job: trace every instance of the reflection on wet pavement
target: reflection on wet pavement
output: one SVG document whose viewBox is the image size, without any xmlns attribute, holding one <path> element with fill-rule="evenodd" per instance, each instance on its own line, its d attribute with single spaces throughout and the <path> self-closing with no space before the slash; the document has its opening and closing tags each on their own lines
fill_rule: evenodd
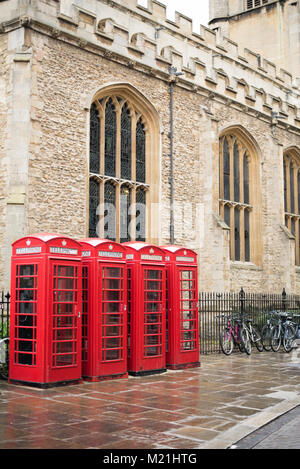
<svg viewBox="0 0 300 469">
<path fill-rule="evenodd" d="M 234 354 L 228 358 L 223 355 L 201 356 L 201 368 L 167 372 L 160 375 L 94 383 L 85 382 L 79 385 L 42 390 L 8 384 L 4 381 L 0 381 L 0 448 L 84 449 L 89 448 L 124 449 L 194 449 L 209 446 L 210 442 L 222 440 L 224 433 L 236 428 L 262 412 L 288 400 L 300 396 L 300 367 L 293 366 L 293 354 L 276 353 L 255 353 L 250 357 L 240 354 Z"/>
</svg>

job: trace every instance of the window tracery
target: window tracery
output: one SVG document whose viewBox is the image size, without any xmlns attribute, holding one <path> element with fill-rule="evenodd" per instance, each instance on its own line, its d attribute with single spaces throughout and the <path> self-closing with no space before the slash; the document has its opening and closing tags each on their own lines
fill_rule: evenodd
<svg viewBox="0 0 300 469">
<path fill-rule="evenodd" d="M 233 134 L 227 134 L 220 139 L 220 187 L 219 206 L 220 214 L 230 229 L 231 233 L 230 240 L 230 259 L 236 261 L 249 262 L 251 259 L 251 233 L 252 227 L 251 221 L 253 209 L 249 188 L 250 184 L 250 168 L 251 160 L 249 151 L 240 139 Z"/>
<path fill-rule="evenodd" d="M 120 95 L 112 95 L 93 101 L 90 112 L 90 160 L 89 165 L 90 169 L 89 186 L 89 237 L 102 237 L 113 240 L 123 242 L 137 239 L 141 241 L 146 241 L 146 216 L 147 210 L 146 203 L 147 199 L 146 192 L 149 191 L 149 186 L 146 182 L 147 173 L 146 146 L 146 133 L 144 119 L 129 100 Z"/>
</svg>

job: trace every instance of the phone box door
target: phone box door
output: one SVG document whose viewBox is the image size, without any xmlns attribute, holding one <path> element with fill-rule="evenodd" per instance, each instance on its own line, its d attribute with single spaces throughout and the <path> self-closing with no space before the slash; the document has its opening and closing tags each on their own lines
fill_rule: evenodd
<svg viewBox="0 0 300 469">
<path fill-rule="evenodd" d="M 49 382 L 60 382 L 77 380 L 81 378 L 81 286 L 82 282 L 81 275 L 81 262 L 77 261 L 69 261 L 64 259 L 50 260 L 50 280 L 48 289 L 49 293 L 49 323 L 48 354 L 48 376 L 47 378 Z"/>
</svg>

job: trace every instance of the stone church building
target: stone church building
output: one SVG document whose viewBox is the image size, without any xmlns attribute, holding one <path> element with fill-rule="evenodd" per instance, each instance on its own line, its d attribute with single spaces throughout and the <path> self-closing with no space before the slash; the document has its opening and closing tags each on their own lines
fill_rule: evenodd
<svg viewBox="0 0 300 469">
<path fill-rule="evenodd" d="M 299 88 L 300 66 L 300 2 L 292 0 L 210 0 L 210 27 L 195 26 L 190 18 L 176 12 L 175 22 L 167 18 L 165 5 L 156 0 L 148 0 L 147 8 L 136 0 L 0 0 L 0 48 L 1 52 L 0 97 L 0 288 L 9 288 L 11 243 L 22 236 L 40 232 L 53 232 L 74 237 L 103 237 L 119 241 L 142 240 L 159 245 L 173 243 L 190 247 L 197 251 L 199 262 L 199 289 L 209 291 L 257 291 L 298 293 L 300 286 L 300 97 Z"/>
</svg>

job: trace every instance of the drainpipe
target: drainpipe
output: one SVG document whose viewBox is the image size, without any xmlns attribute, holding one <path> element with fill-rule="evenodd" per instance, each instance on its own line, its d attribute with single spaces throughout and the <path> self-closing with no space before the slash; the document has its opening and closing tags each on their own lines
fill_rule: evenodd
<svg viewBox="0 0 300 469">
<path fill-rule="evenodd" d="M 170 129 L 169 133 L 170 145 L 170 175 L 169 179 L 170 187 L 170 244 L 175 244 L 174 215 L 174 162 L 173 158 L 174 138 L 173 123 L 174 125 L 174 86 L 176 82 L 176 78 L 185 74 L 182 72 L 177 72 L 177 67 L 169 66 L 169 73 L 171 77 L 170 80 L 169 92 L 170 98 L 170 106 L 169 104 L 170 112 Z"/>
<path fill-rule="evenodd" d="M 280 64 L 281 68 L 286 69 L 285 45 L 284 28 L 283 13 L 283 9 L 284 7 L 281 0 L 277 5 L 278 18 L 279 32 L 279 37 L 280 57 Z"/>
</svg>

